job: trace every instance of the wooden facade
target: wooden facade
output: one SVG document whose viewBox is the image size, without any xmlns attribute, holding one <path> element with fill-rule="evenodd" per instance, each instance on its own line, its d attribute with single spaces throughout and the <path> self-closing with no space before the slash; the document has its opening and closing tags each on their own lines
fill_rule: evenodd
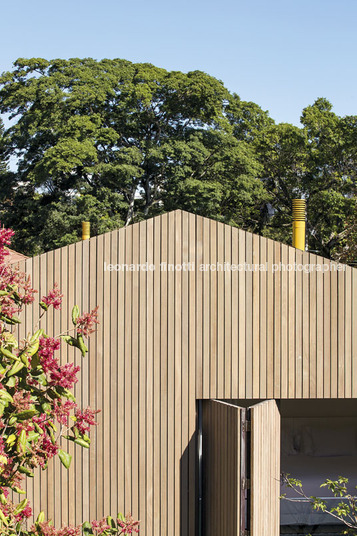
<svg viewBox="0 0 357 536">
<path fill-rule="evenodd" d="M 92 444 L 89 451 L 70 445 L 65 447 L 74 457 L 69 472 L 62 469 L 58 460 L 28 483 L 28 494 L 36 512 L 44 509 L 57 525 L 68 522 L 76 524 L 118 511 L 130 512 L 141 521 L 141 533 L 146 536 L 183 536 L 196 534 L 196 401 L 202 399 L 244 399 L 357 398 L 357 271 L 347 266 L 340 267 L 328 260 L 202 217 L 179 210 L 26 260 L 19 265 L 31 276 L 34 287 L 39 289 L 37 301 L 25 314 L 21 329 L 23 334 L 33 329 L 38 320 L 38 300 L 57 281 L 64 294 L 62 312 L 49 312 L 41 324 L 51 334 L 63 333 L 69 326 L 72 305 L 77 303 L 83 311 L 99 306 L 100 324 L 89 345 L 89 356 L 84 361 L 69 347 L 64 346 L 61 356 L 62 362 L 75 361 L 82 369 L 75 393 L 81 405 L 101 409 L 98 419 L 99 425 L 91 434 Z M 155 268 L 134 270 L 115 265 L 147 263 Z M 323 267 L 321 272 L 306 267 L 317 264 Z M 236 264 L 237 270 L 229 269 L 224 263 Z M 216 266 L 216 270 L 201 268 L 209 264 Z M 260 269 L 251 269 L 252 265 L 262 265 Z M 168 265 L 180 265 L 171 271 Z"/>
</svg>

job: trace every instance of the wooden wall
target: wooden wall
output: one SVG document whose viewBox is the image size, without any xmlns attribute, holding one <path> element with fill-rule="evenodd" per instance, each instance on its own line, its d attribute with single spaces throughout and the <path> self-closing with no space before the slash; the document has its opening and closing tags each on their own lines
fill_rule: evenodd
<svg viewBox="0 0 357 536">
<path fill-rule="evenodd" d="M 42 325 L 49 333 L 58 334 L 70 327 L 70 311 L 75 302 L 85 311 L 99 305 L 100 327 L 90 342 L 90 354 L 84 361 L 68 347 L 63 347 L 62 360 L 79 362 L 83 369 L 75 392 L 82 405 L 101 409 L 90 452 L 68 446 L 75 459 L 67 473 L 57 461 L 44 473 L 29 482 L 29 492 L 36 512 L 44 508 L 60 527 L 62 521 L 76 523 L 119 511 L 130 512 L 142 521 L 142 534 L 146 536 L 194 535 L 196 399 L 345 398 L 357 397 L 356 351 L 357 345 L 357 271 L 349 267 L 344 271 L 329 271 L 322 273 L 255 271 L 199 271 L 200 264 L 221 262 L 266 264 L 269 268 L 275 263 L 331 263 L 318 257 L 214 221 L 179 211 L 171 213 L 30 259 L 23 263 L 41 297 L 57 281 L 64 293 L 63 312 L 50 312 Z M 104 271 L 104 264 L 141 263 L 155 263 L 155 271 Z M 179 264 L 195 261 L 195 271 L 160 271 L 160 262 Z M 23 333 L 31 330 L 38 319 L 38 305 L 24 315 Z"/>
</svg>

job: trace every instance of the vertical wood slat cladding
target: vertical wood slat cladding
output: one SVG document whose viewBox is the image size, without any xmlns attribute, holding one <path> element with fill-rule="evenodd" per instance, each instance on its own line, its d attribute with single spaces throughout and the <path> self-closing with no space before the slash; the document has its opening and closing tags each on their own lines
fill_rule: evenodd
<svg viewBox="0 0 357 536">
<path fill-rule="evenodd" d="M 252 536 L 280 536 L 280 501 L 279 497 L 280 493 L 280 416 L 275 400 L 268 400 L 250 407 L 251 415 L 251 515 L 250 531 Z"/>
<path fill-rule="evenodd" d="M 341 398 L 357 397 L 356 361 L 357 357 L 357 271 L 348 266 L 341 273 L 334 270 L 309 274 L 300 271 L 272 272 L 272 264 L 282 262 L 306 264 L 317 261 L 329 265 L 334 263 L 274 242 L 186 212 L 176 211 L 21 262 L 19 266 L 31 275 L 34 286 L 40 290 L 33 307 L 29 307 L 20 330 L 22 337 L 36 326 L 39 300 L 56 280 L 65 295 L 62 311 L 51 313 L 40 324 L 55 335 L 71 326 L 71 306 L 76 303 L 87 310 L 99 305 L 100 326 L 91 339 L 89 356 L 83 360 L 69 347 L 63 347 L 61 362 L 74 361 L 83 367 L 75 391 L 81 405 L 99 408 L 98 425 L 91 433 L 91 449 L 84 452 L 77 446 L 63 444 L 74 455 L 72 466 L 67 473 L 56 460 L 47 472 L 37 473 L 35 479 L 26 484 L 35 511 L 45 510 L 53 516 L 58 526 L 62 523 L 77 523 L 121 510 L 142 520 L 142 533 L 151 536 L 194 535 L 195 525 L 196 400 L 202 398 Z M 269 271 L 200 271 L 201 263 L 267 263 Z M 104 271 L 104 264 L 146 263 L 155 263 L 155 271 Z M 195 271 L 160 270 L 160 263 L 178 263 L 195 262 Z"/>
<path fill-rule="evenodd" d="M 203 488 L 204 492 L 203 501 L 203 535 L 208 536 L 215 536 L 220 533 L 229 536 L 240 536 L 240 438 L 241 408 L 214 400 L 204 401 L 202 408 L 202 432 L 204 449 L 203 454 Z"/>
</svg>

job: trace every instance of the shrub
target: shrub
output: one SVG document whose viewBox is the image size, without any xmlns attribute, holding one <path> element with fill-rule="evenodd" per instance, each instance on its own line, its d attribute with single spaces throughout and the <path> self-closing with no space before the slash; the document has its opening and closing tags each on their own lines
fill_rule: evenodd
<svg viewBox="0 0 357 536">
<path fill-rule="evenodd" d="M 138 531 L 138 523 L 129 514 L 125 517 L 119 514 L 117 520 L 110 517 L 98 521 L 86 522 L 82 526 L 55 528 L 51 521 L 46 521 L 43 511 L 39 514 L 35 523 L 30 529 L 26 528 L 28 518 L 33 514 L 27 498 L 14 505 L 10 497 L 11 492 L 25 494 L 20 485 L 24 479 L 34 477 L 34 469 L 38 467 L 45 470 L 50 459 L 57 455 L 67 470 L 71 463 L 71 455 L 60 447 L 62 439 L 73 442 L 85 449 L 90 447 L 89 431 L 91 426 L 96 425 L 95 416 L 99 410 L 79 409 L 71 389 L 77 380 L 79 368 L 72 363 L 59 364 L 58 352 L 62 343 L 76 347 L 84 358 L 88 351 L 85 341 L 95 329 L 97 322 L 97 308 L 88 313 L 81 313 L 76 305 L 72 311 L 72 326 L 67 333 L 56 336 L 47 335 L 43 329 L 38 329 L 23 340 L 19 340 L 17 326 L 21 322 L 19 316 L 24 308 L 33 302 L 35 292 L 28 277 L 6 262 L 7 248 L 14 233 L 7 229 L 0 229 L 0 533 L 5 536 L 78 536 L 82 530 L 84 535 L 97 535 L 130 534 Z M 40 300 L 39 321 L 50 308 L 61 309 L 62 295 L 57 285 Z"/>
</svg>

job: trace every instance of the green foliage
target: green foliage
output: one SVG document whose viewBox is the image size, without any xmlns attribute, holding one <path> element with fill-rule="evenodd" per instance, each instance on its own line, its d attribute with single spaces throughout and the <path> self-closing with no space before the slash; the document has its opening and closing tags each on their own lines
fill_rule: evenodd
<svg viewBox="0 0 357 536">
<path fill-rule="evenodd" d="M 302 116 L 302 129 L 288 124 L 271 125 L 257 142 L 258 152 L 263 163 L 265 176 L 263 180 L 272 196 L 272 205 L 275 210 L 274 216 L 261 230 L 262 234 L 291 244 L 291 203 L 293 198 L 305 198 L 307 206 L 307 240 L 309 249 L 325 256 L 338 258 L 337 251 L 344 236 L 345 224 L 354 212 L 356 191 L 356 150 L 353 141 L 357 134 L 357 118 L 340 118 L 332 112 L 330 102 L 319 98 L 315 103 L 304 110 Z"/>
<path fill-rule="evenodd" d="M 318 497 L 312 496 L 307 496 L 303 489 L 302 482 L 297 479 L 292 477 L 288 474 L 284 473 L 282 476 L 282 484 L 295 491 L 297 495 L 303 498 L 310 503 L 313 509 L 319 511 L 324 512 L 330 516 L 344 524 L 347 528 L 342 534 L 357 534 L 357 496 L 349 493 L 347 488 L 348 478 L 340 476 L 335 480 L 328 479 L 319 487 L 328 489 L 333 497 L 342 499 L 335 507 L 328 508 L 326 501 Z M 280 499 L 289 500 L 284 493 Z"/>
<path fill-rule="evenodd" d="M 7 170 L 7 162 L 5 152 L 5 148 L 4 127 L 3 122 L 0 117 L 0 177 L 2 177 Z"/>
<path fill-rule="evenodd" d="M 14 246 L 29 255 L 65 245 L 80 239 L 81 221 L 90 221 L 93 236 L 171 210 L 180 208 L 291 244 L 291 200 L 303 196 L 307 203 L 307 248 L 321 255 L 350 261 L 355 237 L 347 232 L 355 213 L 356 186 L 357 116 L 338 117 L 332 110 L 332 105 L 322 97 L 302 111 L 301 128 L 288 124 L 277 124 L 255 103 L 242 101 L 235 93 L 231 94 L 220 81 L 202 72 L 169 72 L 149 64 L 135 64 L 122 59 L 96 61 L 92 59 L 48 60 L 34 58 L 17 60 L 12 71 L 3 73 L 0 79 L 0 112 L 8 114 L 14 123 L 5 133 L 0 132 L 0 174 L 3 166 L 0 188 L 0 221 L 19 231 Z M 4 166 L 10 156 L 18 162 L 17 172 L 10 172 Z"/>
<path fill-rule="evenodd" d="M 85 448 L 90 448 L 90 439 L 87 433 L 95 423 L 95 412 L 89 408 L 82 410 L 77 406 L 74 396 L 70 390 L 76 382 L 79 368 L 70 363 L 61 365 L 55 353 L 63 342 L 80 349 L 83 358 L 88 351 L 84 341 L 94 330 L 97 319 L 97 308 L 90 313 L 81 314 L 77 304 L 72 309 L 72 326 L 67 333 L 57 337 L 50 337 L 40 328 L 32 334 L 28 334 L 25 340 L 18 340 L 18 331 L 12 332 L 11 327 L 22 322 L 18 316 L 26 306 L 33 302 L 35 290 L 31 288 L 29 277 L 4 262 L 8 253 L 6 246 L 10 245 L 13 232 L 8 229 L 0 228 L 0 418 L 0 534 L 4 536 L 79 536 L 82 530 L 84 534 L 88 533 L 86 526 L 54 528 L 50 522 L 45 522 L 44 512 L 40 513 L 33 527 L 26 529 L 26 520 L 33 515 L 27 497 L 15 505 L 10 498 L 10 492 L 25 494 L 20 485 L 25 478 L 34 478 L 34 469 L 39 468 L 45 470 L 50 459 L 57 455 L 65 468 L 69 469 L 72 458 L 62 447 L 64 441 L 71 441 Z M 129 515 L 119 517 L 117 523 L 108 523 L 105 519 L 91 522 L 89 534 L 122 535 L 138 532 L 138 523 Z M 39 323 L 50 307 L 61 309 L 62 295 L 56 285 L 39 303 Z"/>
<path fill-rule="evenodd" d="M 184 208 L 247 228 L 255 227 L 261 206 L 268 197 L 259 178 L 261 167 L 249 142 L 265 115 L 257 106 L 248 102 L 247 109 L 237 98 L 229 105 L 230 95 L 221 82 L 199 71 L 187 73 L 165 71 L 148 64 L 133 64 L 124 60 L 106 60 L 78 59 L 64 60 L 20 59 L 15 63 L 14 70 L 3 74 L 0 80 L 0 111 L 11 115 L 16 123 L 8 130 L 8 147 L 18 159 L 17 184 L 0 214 L 3 221 L 19 231 L 15 247 L 34 254 L 78 240 L 81 220 L 90 221 L 93 235 L 178 207 Z"/>
</svg>

